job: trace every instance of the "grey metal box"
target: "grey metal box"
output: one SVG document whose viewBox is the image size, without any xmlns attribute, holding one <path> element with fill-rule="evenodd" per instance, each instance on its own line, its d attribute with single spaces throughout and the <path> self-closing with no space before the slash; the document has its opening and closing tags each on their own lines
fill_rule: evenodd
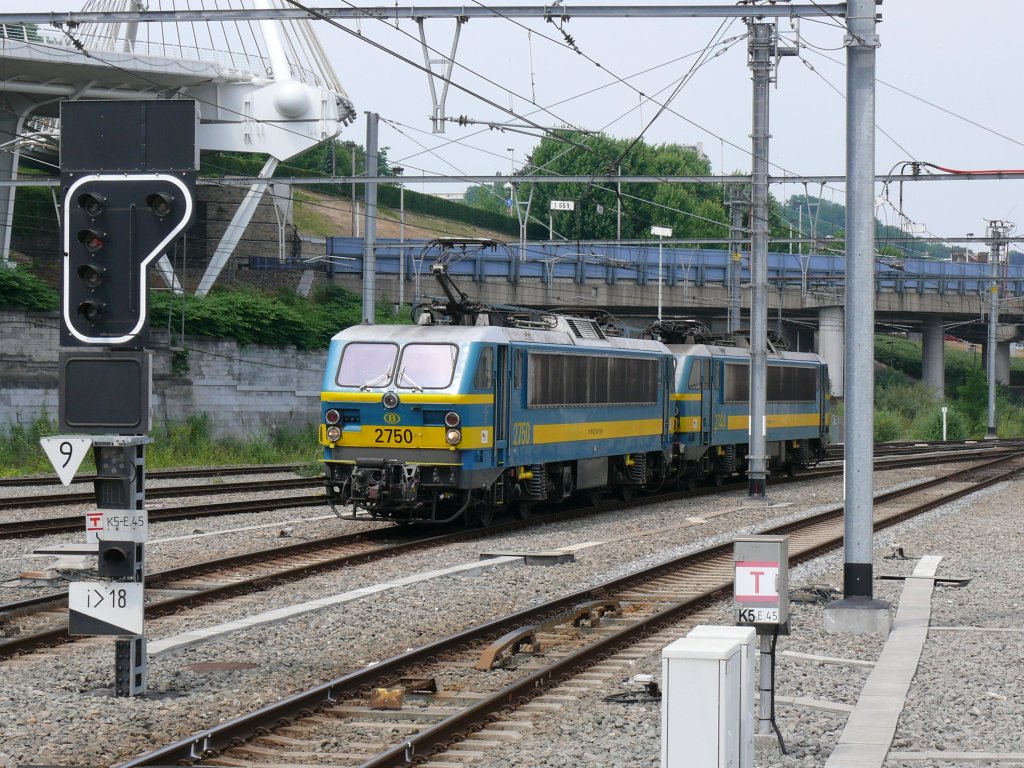
<svg viewBox="0 0 1024 768">
<path fill-rule="evenodd" d="M 786 625 L 788 620 L 788 536 L 771 536 L 766 535 L 738 538 L 734 541 L 734 598 L 737 610 L 736 624 L 741 625 Z"/>
</svg>

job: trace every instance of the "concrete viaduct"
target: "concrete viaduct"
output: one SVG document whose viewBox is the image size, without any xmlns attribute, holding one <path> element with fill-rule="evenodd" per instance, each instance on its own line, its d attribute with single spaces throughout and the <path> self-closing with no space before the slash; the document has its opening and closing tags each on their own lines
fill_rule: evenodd
<svg viewBox="0 0 1024 768">
<path fill-rule="evenodd" d="M 378 301 L 408 305 L 442 293 L 428 269 L 434 261 L 443 260 L 458 286 L 472 299 L 490 304 L 563 309 L 602 308 L 638 329 L 657 316 L 659 292 L 663 317 L 697 318 L 714 331 L 726 331 L 732 272 L 738 268 L 742 326 L 746 326 L 750 303 L 749 258 L 744 252 L 737 261 L 728 251 L 664 246 L 659 270 L 658 244 L 625 246 L 596 243 L 549 242 L 466 244 L 461 241 L 405 241 L 377 240 L 375 271 Z M 987 320 L 992 284 L 991 265 L 985 263 L 879 259 L 875 269 L 875 330 L 919 334 L 923 342 L 923 381 L 944 397 L 944 337 L 949 335 L 987 347 Z M 771 253 L 769 257 L 768 291 L 769 327 L 785 337 L 791 350 L 819 352 L 828 362 L 835 397 L 843 397 L 845 264 L 841 255 Z M 999 265 L 999 320 L 996 349 L 997 380 L 1009 383 L 1010 344 L 1024 337 L 1024 266 Z M 360 238 L 328 238 L 326 248 L 327 273 L 338 283 L 358 293 L 362 287 L 363 246 Z"/>
</svg>

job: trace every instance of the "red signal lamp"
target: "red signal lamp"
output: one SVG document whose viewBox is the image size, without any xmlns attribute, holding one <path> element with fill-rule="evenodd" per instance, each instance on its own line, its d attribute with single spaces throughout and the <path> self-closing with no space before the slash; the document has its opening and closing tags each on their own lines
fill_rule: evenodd
<svg viewBox="0 0 1024 768">
<path fill-rule="evenodd" d="M 102 249 L 107 244 L 107 237 L 105 233 L 95 229 L 88 228 L 79 231 L 77 238 L 90 252 L 94 253 Z"/>
</svg>

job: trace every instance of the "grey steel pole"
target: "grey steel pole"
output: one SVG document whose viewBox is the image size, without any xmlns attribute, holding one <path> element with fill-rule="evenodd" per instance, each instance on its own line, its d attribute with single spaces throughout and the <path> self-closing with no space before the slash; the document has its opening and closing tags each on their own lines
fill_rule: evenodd
<svg viewBox="0 0 1024 768">
<path fill-rule="evenodd" d="M 657 317 L 660 322 L 662 319 L 662 293 L 663 281 L 662 277 L 663 261 L 663 238 L 659 236 L 658 267 Z"/>
<path fill-rule="evenodd" d="M 772 719 L 774 714 L 772 705 L 774 692 L 773 688 L 772 673 L 773 658 L 771 649 L 772 643 L 772 636 L 767 634 L 759 634 L 759 648 L 760 658 L 759 667 L 757 731 L 758 735 L 768 735 L 773 732 Z"/>
<path fill-rule="evenodd" d="M 749 55 L 753 86 L 752 155 L 751 254 L 750 367 L 750 411 L 748 457 L 748 495 L 754 499 L 765 499 L 767 494 L 766 418 L 767 338 L 768 172 L 769 132 L 769 89 L 774 41 L 774 25 L 750 22 Z"/>
<path fill-rule="evenodd" d="M 730 237 L 731 241 L 730 248 L 728 300 L 728 332 L 733 333 L 739 330 L 741 323 L 741 301 L 742 251 L 743 243 L 742 230 L 743 208 L 746 204 L 745 195 L 742 187 L 733 189 L 730 200 L 730 212 L 731 216 Z"/>
<path fill-rule="evenodd" d="M 874 294 L 874 212 L 875 50 L 878 44 L 875 16 L 875 0 L 850 0 L 847 13 L 847 149 L 846 270 L 845 377 L 846 426 L 845 453 L 844 594 L 846 598 L 872 597 L 873 484 Z"/>
<path fill-rule="evenodd" d="M 998 322 L 999 282 L 999 260 L 1002 243 L 1000 239 L 1003 235 L 1003 221 L 991 221 L 990 226 L 990 273 L 991 277 L 989 311 L 987 331 L 986 362 L 988 390 L 987 430 L 986 439 L 996 439 L 996 379 L 997 375 L 996 356 Z"/>
<path fill-rule="evenodd" d="M 358 237 L 358 223 L 357 214 L 356 191 L 356 184 L 354 180 L 351 185 L 351 207 L 352 227 L 351 229 L 353 237 Z M 356 166 L 356 148 L 353 143 L 351 154 L 351 175 L 353 179 L 357 176 Z"/>
<path fill-rule="evenodd" d="M 366 168 L 367 182 L 365 186 L 364 225 L 365 236 L 364 240 L 362 318 L 363 324 L 374 324 L 376 295 L 375 286 L 376 269 L 375 258 L 375 244 L 377 209 L 377 196 L 378 158 L 377 154 L 378 132 L 378 113 L 367 112 Z"/>
<path fill-rule="evenodd" d="M 622 212 L 622 208 L 621 203 L 622 199 L 621 186 L 621 181 L 616 183 L 617 195 L 617 203 L 616 218 L 617 232 L 616 239 L 621 242 L 622 236 L 621 222 Z M 618 176 L 621 176 L 621 165 L 619 165 L 617 169 Z"/>
<path fill-rule="evenodd" d="M 398 277 L 399 285 L 399 306 L 404 306 L 404 285 L 406 278 L 406 259 L 405 236 L 404 194 L 404 183 L 400 183 L 400 248 L 399 271 Z"/>
</svg>

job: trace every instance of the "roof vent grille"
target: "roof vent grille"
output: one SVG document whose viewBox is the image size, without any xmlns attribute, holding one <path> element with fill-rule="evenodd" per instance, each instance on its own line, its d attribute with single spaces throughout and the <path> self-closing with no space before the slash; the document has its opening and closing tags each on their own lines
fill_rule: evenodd
<svg viewBox="0 0 1024 768">
<path fill-rule="evenodd" d="M 591 340 L 606 340 L 606 336 L 600 327 L 598 323 L 592 320 L 580 318 L 566 318 L 567 323 L 577 338 Z"/>
</svg>

